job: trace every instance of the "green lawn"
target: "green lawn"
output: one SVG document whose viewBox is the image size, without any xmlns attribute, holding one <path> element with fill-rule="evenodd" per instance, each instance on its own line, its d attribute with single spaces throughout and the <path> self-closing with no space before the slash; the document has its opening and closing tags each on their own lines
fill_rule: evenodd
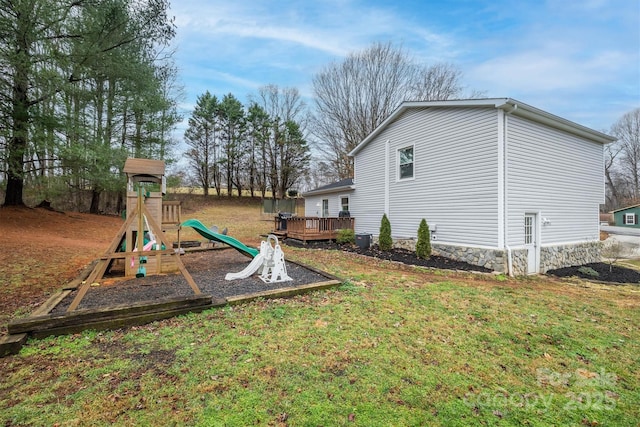
<svg viewBox="0 0 640 427">
<path fill-rule="evenodd" d="M 204 426 L 287 425 L 292 426 L 545 425 L 636 425 L 640 415 L 640 333 L 640 289 L 630 286 L 610 286 L 560 282 L 544 278 L 506 279 L 502 276 L 465 274 L 412 268 L 338 252 L 290 249 L 287 258 L 303 261 L 348 280 L 339 288 L 286 299 L 266 300 L 193 314 L 130 329 L 108 332 L 94 332 L 30 341 L 20 354 L 0 359 L 0 425 L 200 425 Z"/>
</svg>

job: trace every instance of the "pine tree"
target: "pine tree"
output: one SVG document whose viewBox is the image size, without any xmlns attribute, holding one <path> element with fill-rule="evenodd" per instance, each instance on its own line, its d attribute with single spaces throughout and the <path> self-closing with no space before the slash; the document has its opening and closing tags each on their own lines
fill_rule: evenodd
<svg viewBox="0 0 640 427">
<path fill-rule="evenodd" d="M 416 246 L 416 257 L 425 259 L 430 257 L 431 253 L 430 232 L 429 227 L 425 219 L 423 218 L 420 223 L 417 234 L 418 238 Z"/>
<path fill-rule="evenodd" d="M 379 246 L 380 250 L 385 251 L 390 251 L 392 248 L 391 225 L 388 218 L 385 213 L 382 218 L 381 223 L 379 238 Z"/>
</svg>

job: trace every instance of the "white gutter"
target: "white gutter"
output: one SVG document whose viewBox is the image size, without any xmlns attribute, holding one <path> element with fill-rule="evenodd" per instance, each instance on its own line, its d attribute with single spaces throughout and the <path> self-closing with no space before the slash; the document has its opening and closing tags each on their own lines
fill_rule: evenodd
<svg viewBox="0 0 640 427">
<path fill-rule="evenodd" d="M 320 195 L 328 194 L 337 193 L 354 190 L 355 188 L 355 184 L 351 185 L 343 186 L 322 190 L 313 190 L 299 194 L 303 197 L 315 196 Z"/>
<path fill-rule="evenodd" d="M 509 98 L 501 105 L 497 103 L 495 107 L 503 109 L 509 114 L 515 112 L 515 115 L 558 129 L 598 142 L 602 144 L 607 144 L 615 141 L 615 138 L 571 121 L 510 98 Z"/>
</svg>

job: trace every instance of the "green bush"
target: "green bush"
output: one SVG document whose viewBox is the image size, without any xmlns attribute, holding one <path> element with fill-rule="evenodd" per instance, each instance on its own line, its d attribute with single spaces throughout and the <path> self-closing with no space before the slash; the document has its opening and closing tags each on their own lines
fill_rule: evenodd
<svg viewBox="0 0 640 427">
<path fill-rule="evenodd" d="M 419 225 L 418 232 L 417 234 L 418 238 L 416 246 L 416 257 L 425 259 L 429 258 L 432 250 L 430 242 L 430 232 L 429 227 L 425 219 L 422 219 Z"/>
<path fill-rule="evenodd" d="M 582 273 L 584 275 L 595 278 L 599 276 L 599 274 L 597 271 L 590 267 L 586 266 L 583 266 L 578 269 L 578 272 Z"/>
<path fill-rule="evenodd" d="M 391 225 L 388 218 L 385 213 L 382 218 L 381 223 L 379 238 L 379 246 L 380 250 L 385 251 L 391 251 L 393 242 L 391 236 Z"/>
<path fill-rule="evenodd" d="M 353 229 L 339 229 L 337 233 L 336 242 L 339 244 L 354 244 L 355 242 L 355 233 Z"/>
</svg>

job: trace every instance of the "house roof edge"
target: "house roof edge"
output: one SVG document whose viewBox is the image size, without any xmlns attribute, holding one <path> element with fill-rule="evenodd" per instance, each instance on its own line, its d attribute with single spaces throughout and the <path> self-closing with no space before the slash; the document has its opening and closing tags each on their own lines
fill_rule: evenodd
<svg viewBox="0 0 640 427">
<path fill-rule="evenodd" d="M 616 138 L 537 108 L 512 98 L 484 98 L 480 99 L 446 100 L 438 101 L 405 101 L 372 132 L 353 149 L 347 155 L 353 157 L 361 150 L 384 129 L 400 115 L 407 110 L 413 108 L 448 107 L 490 107 L 501 109 L 510 114 L 522 117 L 590 139 L 603 144 L 614 142 Z"/>
<path fill-rule="evenodd" d="M 304 197 L 325 194 L 337 193 L 348 190 L 354 190 L 355 188 L 353 178 L 347 178 L 334 183 L 329 184 L 300 194 Z"/>
</svg>

